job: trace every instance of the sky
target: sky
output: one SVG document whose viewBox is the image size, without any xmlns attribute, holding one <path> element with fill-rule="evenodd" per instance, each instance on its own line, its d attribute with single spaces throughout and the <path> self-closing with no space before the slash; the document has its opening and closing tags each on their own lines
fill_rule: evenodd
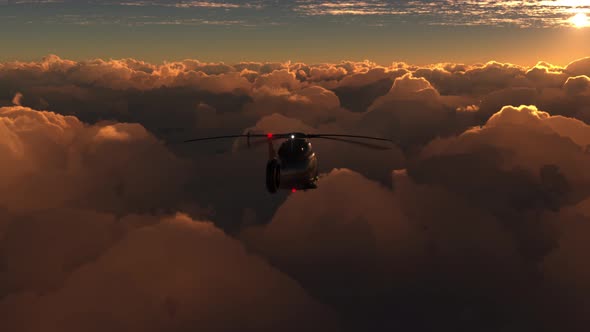
<svg viewBox="0 0 590 332">
<path fill-rule="evenodd" d="M 154 62 L 179 60 L 187 58 L 232 63 L 243 61 L 299 61 L 309 63 L 334 62 L 345 60 L 371 60 L 383 65 L 396 61 L 424 64 L 442 62 L 480 63 L 495 60 L 531 66 L 541 59 L 562 66 L 590 52 L 590 29 L 584 27 L 589 25 L 590 1 L 555 0 L 551 1 L 330 1 L 314 0 L 288 1 L 175 1 L 167 0 L 141 1 L 1 0 L 0 5 L 0 39 L 4 45 L 0 60 L 37 60 L 48 54 L 79 60 L 93 58 L 134 58 Z"/>
<path fill-rule="evenodd" d="M 590 87 L 589 1 L 239 1 L 0 1 L 0 331 L 39 332 L 336 331 L 340 332 L 425 331 L 489 331 L 587 332 L 590 309 Z M 290 133 L 364 135 L 391 141 L 373 150 L 366 143 L 310 138 L 319 167 L 316 189 L 268 193 L 268 133 Z M 248 141 L 241 137 L 185 143 L 193 138 L 258 133 Z M 276 150 L 287 135 L 271 135 Z M 292 165 L 278 156 L 275 162 L 287 169 Z M 280 182 L 290 172 L 279 172 Z"/>
</svg>

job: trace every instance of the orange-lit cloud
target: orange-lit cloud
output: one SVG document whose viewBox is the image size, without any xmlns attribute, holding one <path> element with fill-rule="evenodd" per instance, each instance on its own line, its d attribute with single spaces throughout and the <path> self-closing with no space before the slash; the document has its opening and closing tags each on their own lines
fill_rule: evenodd
<svg viewBox="0 0 590 332">
<path fill-rule="evenodd" d="M 498 329 L 584 331 L 590 295 L 583 253 L 587 248 L 590 184 L 590 107 L 588 57 L 562 67 L 542 61 L 529 68 L 496 61 L 471 65 L 448 63 L 419 66 L 403 63 L 381 66 L 368 61 L 317 64 L 293 63 L 208 63 L 190 60 L 156 65 L 134 59 L 73 61 L 51 56 L 39 62 L 0 63 L 0 323 L 15 331 L 63 331 L 86 329 L 178 331 L 198 329 L 247 330 L 328 330 L 344 326 L 354 330 L 381 331 L 388 328 L 430 330 L 448 326 L 475 331 L 492 321 Z M 186 138 L 250 132 L 286 131 L 356 133 L 387 137 L 396 142 L 389 151 L 371 150 L 330 141 L 311 141 L 321 163 L 318 190 L 270 195 L 264 189 L 265 149 L 232 140 L 192 145 L 178 144 Z M 21 92 L 20 106 L 12 100 Z"/>
<path fill-rule="evenodd" d="M 117 220 L 111 216 L 98 216 L 76 213 L 63 213 L 55 219 L 44 217 L 20 221 L 10 228 L 3 242 L 4 256 L 12 273 L 19 272 L 24 279 L 8 280 L 21 284 L 22 292 L 0 297 L 0 315 L 3 327 L 15 331 L 74 331 L 85 330 L 98 331 L 105 328 L 111 331 L 145 330 L 162 331 L 178 330 L 259 331 L 263 329 L 294 331 L 317 329 L 336 331 L 338 322 L 329 309 L 310 298 L 300 286 L 259 258 L 248 254 L 238 241 L 229 237 L 209 223 L 193 220 L 183 215 L 155 220 L 140 217 L 124 220 Z M 45 260 L 24 254 L 16 241 L 25 233 L 41 240 L 32 250 L 47 249 L 51 254 L 39 252 Z M 125 234 L 114 236 L 113 230 L 123 227 L 129 221 L 136 225 Z M 55 240 L 43 236 L 35 226 L 41 227 L 54 236 Z M 41 272 L 44 280 L 35 276 L 30 272 Z"/>
</svg>

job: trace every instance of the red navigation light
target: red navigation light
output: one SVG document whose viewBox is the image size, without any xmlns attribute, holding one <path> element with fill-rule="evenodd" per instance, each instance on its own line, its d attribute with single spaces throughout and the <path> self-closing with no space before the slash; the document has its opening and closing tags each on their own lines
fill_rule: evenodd
<svg viewBox="0 0 590 332">
<path fill-rule="evenodd" d="M 291 192 L 294 193 L 297 191 L 296 188 L 292 188 Z"/>
<path fill-rule="evenodd" d="M 273 134 L 272 133 L 268 133 L 267 136 L 268 139 L 272 139 L 273 138 Z"/>
</svg>

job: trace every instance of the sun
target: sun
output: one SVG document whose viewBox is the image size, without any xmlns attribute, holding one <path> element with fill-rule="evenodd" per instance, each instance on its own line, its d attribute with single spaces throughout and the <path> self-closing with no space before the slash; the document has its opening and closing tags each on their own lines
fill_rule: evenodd
<svg viewBox="0 0 590 332">
<path fill-rule="evenodd" d="M 588 16 L 584 13 L 580 12 L 568 20 L 573 26 L 579 29 L 582 28 L 589 27 L 590 25 L 590 20 Z"/>
</svg>

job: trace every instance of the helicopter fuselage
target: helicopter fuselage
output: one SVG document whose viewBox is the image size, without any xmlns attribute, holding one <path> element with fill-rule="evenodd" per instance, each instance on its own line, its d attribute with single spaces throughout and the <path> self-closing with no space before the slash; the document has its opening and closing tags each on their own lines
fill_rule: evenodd
<svg viewBox="0 0 590 332">
<path fill-rule="evenodd" d="M 281 144 L 275 158 L 268 161 L 266 174 L 267 182 L 267 190 L 272 193 L 280 189 L 295 191 L 300 190 L 315 189 L 318 175 L 318 162 L 316 154 L 313 152 L 311 144 L 307 139 L 297 137 L 288 139 Z"/>
</svg>

